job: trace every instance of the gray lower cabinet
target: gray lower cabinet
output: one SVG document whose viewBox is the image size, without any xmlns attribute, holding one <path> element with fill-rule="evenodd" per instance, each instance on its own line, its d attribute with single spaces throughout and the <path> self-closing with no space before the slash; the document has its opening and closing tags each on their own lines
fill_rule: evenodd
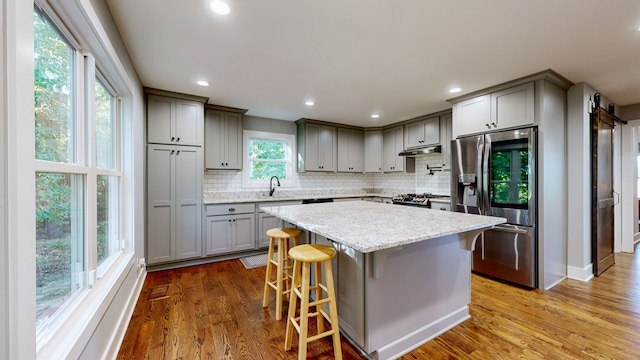
<svg viewBox="0 0 640 360">
<path fill-rule="evenodd" d="M 160 263 L 201 257 L 201 250 L 202 192 L 202 149 L 197 147 L 153 144 L 149 144 L 147 150 L 147 164 L 148 168 L 147 187 L 147 261 L 150 265 Z"/>
<path fill-rule="evenodd" d="M 254 249 L 256 243 L 255 230 L 256 226 L 255 221 L 255 204 L 230 204 L 206 205 L 206 232 L 207 236 L 206 247 L 206 255 L 213 255 L 229 253 L 250 250 Z"/>
<path fill-rule="evenodd" d="M 258 212 L 258 232 L 257 236 L 258 240 L 258 247 L 263 248 L 268 247 L 270 240 L 266 233 L 269 229 L 282 227 L 282 220 L 272 215 L 262 212 Z"/>
</svg>

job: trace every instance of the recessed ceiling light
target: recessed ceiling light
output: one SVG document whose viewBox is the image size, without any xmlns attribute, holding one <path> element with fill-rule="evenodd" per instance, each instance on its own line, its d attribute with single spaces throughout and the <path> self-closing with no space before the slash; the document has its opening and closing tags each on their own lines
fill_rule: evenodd
<svg viewBox="0 0 640 360">
<path fill-rule="evenodd" d="M 378 114 L 373 114 L 372 113 L 371 118 L 378 118 L 381 116 Z"/>
<path fill-rule="evenodd" d="M 197 85 L 205 87 L 210 85 L 209 82 L 202 80 L 196 81 Z"/>
<path fill-rule="evenodd" d="M 229 5 L 223 1 L 219 0 L 215 0 L 210 3 L 210 7 L 216 14 L 223 15 L 227 15 L 229 14 L 231 9 Z"/>
<path fill-rule="evenodd" d="M 456 93 L 461 91 L 461 88 L 457 87 L 453 88 L 452 87 L 449 91 L 449 93 Z"/>
<path fill-rule="evenodd" d="M 311 100 L 307 100 L 305 103 L 305 105 L 310 106 L 311 106 L 315 105 L 315 102 Z"/>
</svg>

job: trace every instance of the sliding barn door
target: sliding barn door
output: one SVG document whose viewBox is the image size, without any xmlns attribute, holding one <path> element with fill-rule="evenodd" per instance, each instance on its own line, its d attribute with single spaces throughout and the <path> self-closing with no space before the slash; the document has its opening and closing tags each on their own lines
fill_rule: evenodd
<svg viewBox="0 0 640 360">
<path fill-rule="evenodd" d="M 613 166 L 613 141 L 614 115 L 610 114 L 603 108 L 597 107 L 591 113 L 592 137 L 592 253 L 594 268 L 594 275 L 598 276 L 608 268 L 614 264 L 614 215 Z"/>
</svg>

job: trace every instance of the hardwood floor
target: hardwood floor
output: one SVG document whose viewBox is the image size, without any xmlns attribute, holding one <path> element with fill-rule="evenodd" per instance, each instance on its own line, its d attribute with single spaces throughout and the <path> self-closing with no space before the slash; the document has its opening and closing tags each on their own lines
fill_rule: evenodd
<svg viewBox="0 0 640 360">
<path fill-rule="evenodd" d="M 407 359 L 637 359 L 640 355 L 640 252 L 635 254 L 616 254 L 616 265 L 588 283 L 567 279 L 549 291 L 525 290 L 472 275 L 472 302 L 470 306 L 471 319 L 402 357 Z M 167 271 L 149 273 L 118 355 L 119 359 L 295 359 L 297 354 L 296 335 L 293 349 L 287 353 L 283 349 L 286 319 L 275 321 L 275 302 L 272 295 L 269 307 L 261 308 L 265 267 L 246 270 L 238 259 L 222 262 Z M 330 337 L 309 344 L 309 359 L 333 359 L 333 350 Z M 342 347 L 344 359 L 365 359 L 343 338 Z"/>
</svg>

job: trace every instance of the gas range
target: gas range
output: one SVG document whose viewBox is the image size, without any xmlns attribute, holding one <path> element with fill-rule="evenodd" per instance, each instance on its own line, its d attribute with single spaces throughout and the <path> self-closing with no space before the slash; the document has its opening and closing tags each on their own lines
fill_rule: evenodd
<svg viewBox="0 0 640 360">
<path fill-rule="evenodd" d="M 435 198 L 442 197 L 442 196 L 430 194 L 431 193 L 424 193 L 422 194 L 400 194 L 392 197 L 392 202 L 395 204 L 413 206 L 420 207 L 431 208 L 431 203 L 430 199 Z"/>
</svg>

